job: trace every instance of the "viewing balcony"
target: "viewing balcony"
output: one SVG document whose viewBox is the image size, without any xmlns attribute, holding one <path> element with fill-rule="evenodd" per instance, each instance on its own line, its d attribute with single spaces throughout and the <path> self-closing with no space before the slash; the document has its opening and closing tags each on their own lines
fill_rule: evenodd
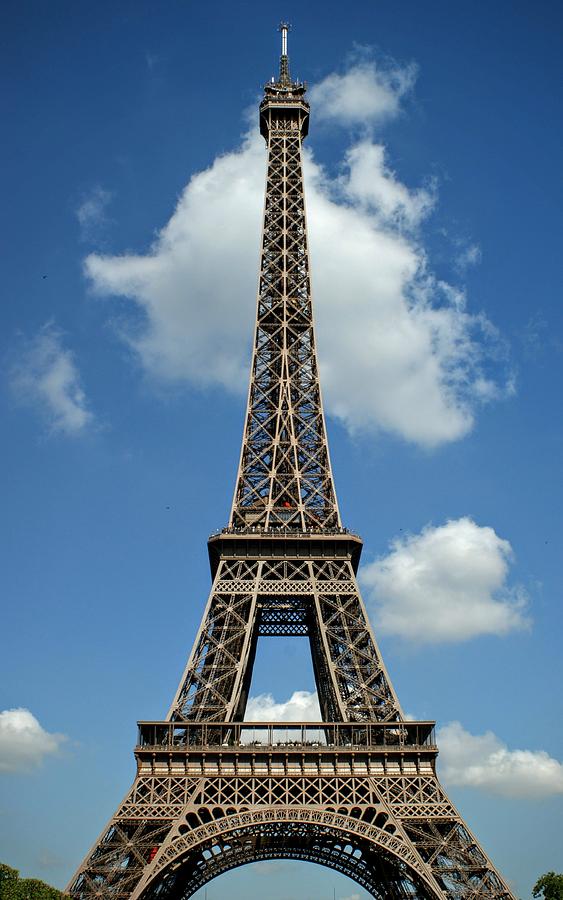
<svg viewBox="0 0 563 900">
<path fill-rule="evenodd" d="M 269 723 L 259 722 L 227 723 L 195 722 L 191 723 L 143 721 L 138 723 L 139 728 L 138 751 L 210 751 L 233 750 L 251 753 L 270 751 L 316 753 L 324 751 L 393 751 L 436 751 L 435 722 L 345 723 Z"/>
</svg>

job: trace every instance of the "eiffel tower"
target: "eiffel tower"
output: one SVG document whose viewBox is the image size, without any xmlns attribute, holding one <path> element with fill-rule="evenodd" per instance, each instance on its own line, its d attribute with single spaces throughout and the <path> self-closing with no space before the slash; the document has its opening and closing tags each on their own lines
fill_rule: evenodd
<svg viewBox="0 0 563 900">
<path fill-rule="evenodd" d="M 260 128 L 268 153 L 256 327 L 246 419 L 236 486 L 229 525 L 208 540 L 212 586 L 202 622 L 177 692 L 165 720 L 139 722 L 135 782 L 67 888 L 72 897 L 81 899 L 182 900 L 222 873 L 247 863 L 274 858 L 304 860 L 330 867 L 350 877 L 375 898 L 513 898 L 511 892 L 459 815 L 437 779 L 434 721 L 406 721 L 378 649 L 355 578 L 363 541 L 341 524 L 331 470 L 320 390 L 312 311 L 301 152 L 310 119 L 304 84 L 291 80 L 287 52 L 288 25 L 281 24 L 282 46 L 279 77 L 266 85 L 260 108 Z M 308 636 L 322 717 L 322 723 L 243 722 L 258 638 L 268 636 Z"/>
</svg>

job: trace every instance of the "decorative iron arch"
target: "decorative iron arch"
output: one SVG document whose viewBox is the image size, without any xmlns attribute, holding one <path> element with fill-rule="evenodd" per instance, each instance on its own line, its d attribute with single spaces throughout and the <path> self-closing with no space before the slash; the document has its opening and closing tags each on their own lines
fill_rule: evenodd
<svg viewBox="0 0 563 900">
<path fill-rule="evenodd" d="M 153 865 L 132 896 L 132 900 L 186 900 L 207 883 L 231 869 L 261 860 L 288 859 L 312 862 L 335 870 L 349 877 L 378 899 L 391 898 L 395 900 L 433 900 L 444 897 L 444 893 L 429 871 L 383 812 L 371 823 L 360 821 L 347 814 L 325 810 L 289 807 L 282 809 L 275 807 L 221 817 L 195 829 L 186 824 L 179 827 L 173 840 L 161 849 Z"/>
</svg>

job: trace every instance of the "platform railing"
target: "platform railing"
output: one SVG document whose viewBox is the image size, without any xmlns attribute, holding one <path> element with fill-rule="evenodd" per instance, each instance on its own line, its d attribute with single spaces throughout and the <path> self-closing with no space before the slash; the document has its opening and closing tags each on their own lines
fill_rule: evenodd
<svg viewBox="0 0 563 900">
<path fill-rule="evenodd" d="M 138 749 L 191 750 L 216 750 L 234 748 L 251 751 L 272 750 L 297 750 L 310 751 L 326 749 L 348 750 L 420 748 L 429 749 L 435 748 L 434 722 L 339 723 L 219 722 L 156 722 L 144 721 L 139 723 Z"/>
<path fill-rule="evenodd" d="M 344 527 L 310 527 L 304 531 L 300 526 L 284 525 L 280 523 L 267 528 L 250 523 L 244 526 L 227 526 L 213 531 L 209 537 L 213 538 L 222 535 L 267 536 L 286 536 L 306 538 L 312 536 L 346 536 L 356 539 L 361 539 L 357 531 Z"/>
</svg>

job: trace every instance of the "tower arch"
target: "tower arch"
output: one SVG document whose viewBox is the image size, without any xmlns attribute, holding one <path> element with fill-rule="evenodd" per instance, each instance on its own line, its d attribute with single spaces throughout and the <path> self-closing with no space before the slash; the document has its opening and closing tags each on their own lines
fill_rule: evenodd
<svg viewBox="0 0 563 900">
<path fill-rule="evenodd" d="M 426 900 L 442 898 L 443 894 L 431 873 L 412 849 L 402 833 L 381 811 L 375 814 L 371 825 L 341 812 L 292 807 L 284 809 L 273 807 L 214 819 L 196 829 L 180 825 L 162 848 L 151 868 L 132 895 L 130 900 L 186 900 L 207 883 L 231 870 L 257 861 L 282 859 L 311 862 L 334 870 L 348 877 L 378 899 L 411 897 Z"/>
</svg>

